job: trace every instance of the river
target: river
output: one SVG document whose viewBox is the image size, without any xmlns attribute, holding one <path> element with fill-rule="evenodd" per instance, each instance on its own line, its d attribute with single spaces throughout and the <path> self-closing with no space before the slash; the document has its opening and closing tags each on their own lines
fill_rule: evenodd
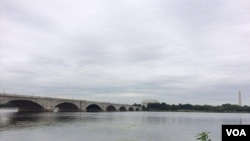
<svg viewBox="0 0 250 141">
<path fill-rule="evenodd" d="M 79 141 L 77 140 L 86 141 L 195 141 L 197 134 L 203 131 L 207 131 L 210 132 L 209 137 L 214 141 L 221 141 L 221 124 L 250 124 L 250 114 L 238 113 L 204 113 L 182 112 L 112 112 L 90 113 L 81 112 L 65 113 L 18 113 L 12 110 L 0 110 L 0 140 L 3 141 Z"/>
</svg>

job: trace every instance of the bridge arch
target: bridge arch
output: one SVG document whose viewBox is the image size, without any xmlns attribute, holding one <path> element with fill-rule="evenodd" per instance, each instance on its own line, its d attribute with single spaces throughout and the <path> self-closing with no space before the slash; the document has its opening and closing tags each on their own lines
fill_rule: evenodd
<svg viewBox="0 0 250 141">
<path fill-rule="evenodd" d="M 114 107 L 116 106 L 110 105 L 108 107 L 107 105 L 106 111 L 109 112 L 113 112 L 118 110 Z"/>
<path fill-rule="evenodd" d="M 11 103 L 18 107 L 18 111 L 21 112 L 38 112 L 45 111 L 45 108 L 43 106 L 36 102 L 29 100 L 24 100 L 18 99 L 20 100 L 10 100 L 9 103 Z"/>
<path fill-rule="evenodd" d="M 140 107 L 139 109 L 137 106 L 136 111 L 140 111 Z"/>
<path fill-rule="evenodd" d="M 64 102 L 62 103 L 61 103 L 55 106 L 55 108 L 59 108 L 59 112 L 62 112 L 60 111 L 65 112 L 73 112 L 80 111 L 80 108 L 76 105 L 72 103 L 68 102 Z"/>
<path fill-rule="evenodd" d="M 119 111 L 127 111 L 125 107 L 123 106 L 122 105 L 119 109 Z"/>
<path fill-rule="evenodd" d="M 128 111 L 134 111 L 134 108 L 133 107 L 129 107 Z"/>
<path fill-rule="evenodd" d="M 87 106 L 86 109 L 87 112 L 101 112 L 102 110 L 102 109 L 99 105 L 95 104 L 91 104 Z"/>
</svg>

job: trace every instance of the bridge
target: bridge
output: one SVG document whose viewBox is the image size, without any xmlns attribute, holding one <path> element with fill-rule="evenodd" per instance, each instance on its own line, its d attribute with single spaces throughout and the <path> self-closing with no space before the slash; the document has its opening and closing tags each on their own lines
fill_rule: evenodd
<svg viewBox="0 0 250 141">
<path fill-rule="evenodd" d="M 10 103 L 18 107 L 18 111 L 21 112 L 51 112 L 55 111 L 72 112 L 106 112 L 125 111 L 141 111 L 141 107 L 125 104 L 119 104 L 104 102 L 88 101 L 84 100 L 80 100 L 61 98 L 48 97 L 32 96 L 25 95 L 7 94 L 2 93 L 1 95 L 0 93 L 0 104 L 3 104 Z"/>
</svg>

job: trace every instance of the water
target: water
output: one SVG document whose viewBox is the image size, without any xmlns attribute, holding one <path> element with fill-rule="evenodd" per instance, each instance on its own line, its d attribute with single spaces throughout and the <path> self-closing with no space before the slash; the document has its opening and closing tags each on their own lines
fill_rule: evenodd
<svg viewBox="0 0 250 141">
<path fill-rule="evenodd" d="M 0 140 L 3 141 L 59 141 L 75 141 L 79 140 L 88 141 L 196 141 L 195 136 L 200 132 L 209 130 L 212 141 L 221 141 L 221 124 L 250 124 L 250 114 L 228 113 L 196 113 L 174 112 L 129 112 L 99 113 L 18 113 L 8 110 L 0 110 Z"/>
</svg>

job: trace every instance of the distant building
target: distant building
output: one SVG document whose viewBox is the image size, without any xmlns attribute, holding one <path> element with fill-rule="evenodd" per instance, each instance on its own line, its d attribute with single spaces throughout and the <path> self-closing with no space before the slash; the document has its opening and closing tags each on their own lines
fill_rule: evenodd
<svg viewBox="0 0 250 141">
<path fill-rule="evenodd" d="M 241 99 L 241 92 L 239 90 L 239 106 L 242 106 Z"/>
</svg>

